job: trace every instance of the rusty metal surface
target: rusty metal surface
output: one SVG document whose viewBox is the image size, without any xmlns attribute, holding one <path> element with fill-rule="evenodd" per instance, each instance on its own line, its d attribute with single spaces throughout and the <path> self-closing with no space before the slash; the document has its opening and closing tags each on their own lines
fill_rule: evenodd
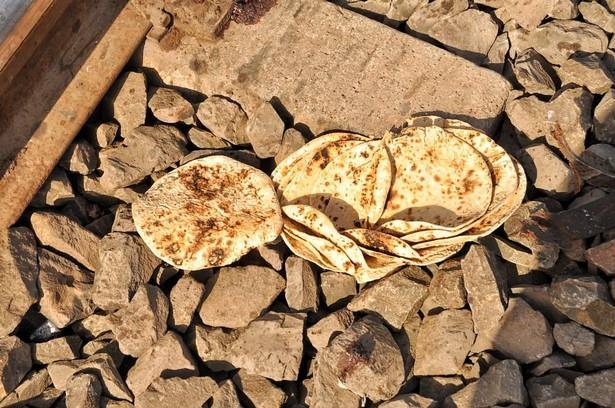
<svg viewBox="0 0 615 408">
<path fill-rule="evenodd" d="M 0 175 L 0 207 L 5 209 L 0 215 L 0 228 L 9 226 L 15 222 L 43 183 L 66 149 L 142 41 L 151 24 L 123 0 L 111 0 L 98 3 L 73 1 L 61 18 L 57 28 L 32 58 L 36 63 L 26 64 L 0 102 L 0 143 L 4 146 L 1 157 L 8 164 Z"/>
</svg>

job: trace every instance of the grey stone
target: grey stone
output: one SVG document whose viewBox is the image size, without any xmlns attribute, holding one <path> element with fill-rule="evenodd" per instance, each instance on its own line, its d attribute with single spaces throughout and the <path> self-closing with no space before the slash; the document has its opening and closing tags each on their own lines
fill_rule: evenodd
<svg viewBox="0 0 615 408">
<path fill-rule="evenodd" d="M 491 348 L 491 340 L 494 330 L 498 329 L 500 319 L 505 311 L 505 293 L 507 289 L 506 281 L 500 266 L 492 253 L 480 246 L 473 244 L 461 262 L 465 288 L 467 292 L 467 299 L 471 310 L 474 323 L 474 330 L 478 337 L 473 348 L 476 352 Z"/>
<path fill-rule="evenodd" d="M 313 384 L 312 389 L 306 401 L 309 407 L 318 408 L 329 408 L 333 404 L 341 408 L 359 408 L 361 405 L 361 397 L 350 390 L 340 386 L 339 379 L 336 373 L 333 361 L 328 360 L 324 353 L 318 353 L 316 357 L 314 365 Z"/>
<path fill-rule="evenodd" d="M 526 382 L 527 388 L 532 406 L 538 408 L 578 408 L 581 402 L 579 396 L 576 395 L 574 385 L 557 374 L 551 374 L 543 377 L 537 377 L 531 378 Z"/>
<path fill-rule="evenodd" d="M 172 288 L 169 296 L 171 306 L 169 320 L 169 325 L 177 331 L 181 333 L 185 333 L 192 321 L 193 316 L 200 305 L 203 296 L 205 292 L 205 286 L 194 278 L 190 273 L 185 273 Z"/>
<path fill-rule="evenodd" d="M 460 0 L 448 1 L 439 0 L 432 2 L 422 2 L 416 7 L 406 23 L 408 29 L 412 32 L 416 32 L 429 35 L 431 29 L 441 21 L 448 19 L 468 9 L 469 5 L 468 0 Z"/>
<path fill-rule="evenodd" d="M 199 105 L 196 115 L 200 122 L 210 130 L 215 135 L 229 142 L 234 145 L 241 145 L 248 144 L 249 140 L 246 133 L 247 116 L 240 105 L 223 97 L 217 96 L 211 96 Z"/>
<path fill-rule="evenodd" d="M 108 332 L 101 335 L 89 342 L 83 345 L 81 352 L 81 358 L 87 358 L 96 354 L 106 354 L 110 356 L 115 366 L 120 367 L 123 362 L 125 357 L 123 353 L 120 351 L 119 344 L 115 338 L 115 336 L 112 332 Z"/>
<path fill-rule="evenodd" d="M 167 88 L 154 88 L 149 97 L 148 106 L 155 118 L 162 122 L 174 124 L 180 122 L 190 124 L 194 122 L 193 117 L 195 113 L 194 109 L 191 103 L 184 98 L 180 93 L 175 90 Z"/>
<path fill-rule="evenodd" d="M 82 342 L 79 336 L 72 335 L 53 339 L 44 342 L 32 344 L 32 358 L 35 363 L 40 364 L 47 364 L 61 360 L 71 360 L 79 357 L 79 352 Z"/>
<path fill-rule="evenodd" d="M 50 378 L 53 383 L 54 387 L 65 392 L 66 388 L 67 382 L 71 376 L 79 370 L 79 366 L 86 361 L 83 359 L 76 359 L 74 360 L 63 360 L 54 362 L 48 365 L 47 368 Z"/>
<path fill-rule="evenodd" d="M 444 377 L 438 376 L 429 376 L 425 377 L 421 377 L 419 381 L 420 395 L 427 397 L 440 403 L 447 397 L 464 387 L 464 383 L 462 378 L 458 376 L 448 376 Z"/>
<path fill-rule="evenodd" d="M 424 318 L 420 327 L 415 350 L 416 358 L 413 370 L 415 375 L 423 376 L 430 375 L 454 375 L 460 370 L 474 342 L 475 338 L 471 311 L 466 310 L 445 310 L 436 315 L 431 315 Z"/>
<path fill-rule="evenodd" d="M 469 9 L 445 19 L 433 25 L 430 29 L 428 33 L 431 37 L 437 40 L 452 52 L 478 64 L 484 60 L 495 41 L 498 34 L 498 25 L 489 14 L 475 9 Z"/>
<path fill-rule="evenodd" d="M 569 323 L 563 323 L 555 324 L 553 330 L 553 335 L 557 344 L 561 349 L 574 356 L 586 356 L 593 351 L 595 344 L 595 336 L 594 332 L 574 322 Z"/>
<path fill-rule="evenodd" d="M 307 336 L 312 346 L 318 350 L 320 350 L 328 346 L 331 339 L 343 332 L 351 325 L 354 320 L 353 313 L 346 309 L 341 309 L 322 318 L 307 330 Z"/>
<path fill-rule="evenodd" d="M 422 320 L 418 313 L 408 318 L 399 332 L 393 332 L 394 338 L 402 354 L 404 365 L 404 370 L 406 377 L 406 383 L 412 380 L 414 376 L 412 370 L 416 355 L 416 347 L 419 330 Z"/>
<path fill-rule="evenodd" d="M 119 232 L 132 233 L 137 232 L 136 227 L 133 220 L 131 206 L 126 204 L 119 204 L 115 210 L 112 228 L 112 232 Z"/>
<path fill-rule="evenodd" d="M 518 98 L 507 103 L 506 114 L 518 132 L 532 141 L 545 137 L 548 143 L 557 147 L 563 141 L 573 153 L 580 155 L 585 149 L 585 136 L 591 125 L 591 110 L 593 97 L 590 92 L 582 88 L 565 88 L 560 92 L 549 102 L 544 102 L 533 96 Z"/>
<path fill-rule="evenodd" d="M 535 29 L 530 31 L 520 28 L 509 32 L 509 37 L 511 44 L 511 56 L 529 48 L 533 48 L 551 63 L 558 65 L 562 64 L 573 54 L 578 52 L 602 54 L 607 50 L 608 38 L 602 29 L 591 24 L 572 20 L 556 20 L 544 24 Z"/>
<path fill-rule="evenodd" d="M 86 139 L 94 146 L 100 148 L 108 147 L 113 143 L 118 133 L 119 129 L 119 125 L 114 122 L 105 122 L 103 123 L 86 125 L 84 129 Z"/>
<path fill-rule="evenodd" d="M 499 329 L 494 337 L 494 344 L 496 349 L 505 355 L 525 364 L 537 361 L 548 355 L 552 352 L 554 341 L 552 333 L 552 329 L 546 318 L 540 312 L 535 310 L 530 306 L 521 298 L 512 298 L 509 302 L 506 310 L 501 319 Z"/>
<path fill-rule="evenodd" d="M 554 306 L 550 294 L 550 285 L 538 285 L 526 284 L 524 285 L 519 285 L 511 288 L 512 294 L 522 298 L 534 308 L 540 311 L 553 323 L 564 323 L 570 320 Z"/>
<path fill-rule="evenodd" d="M 277 381 L 293 381 L 297 380 L 303 352 L 303 335 L 305 315 L 300 314 L 268 312 L 268 313 L 250 323 L 245 329 L 241 329 L 236 339 L 229 348 L 229 361 L 236 367 L 246 369 L 246 373 L 258 375 Z"/>
<path fill-rule="evenodd" d="M 61 168 L 55 167 L 41 188 L 37 191 L 30 204 L 31 206 L 39 208 L 47 206 L 59 206 L 69 203 L 75 196 L 72 186 L 68 178 L 66 172 Z"/>
<path fill-rule="evenodd" d="M 72 172 L 84 175 L 90 174 L 97 168 L 99 163 L 96 151 L 92 145 L 85 140 L 79 140 L 74 142 L 69 146 L 60 160 L 59 165 L 65 169 Z"/>
<path fill-rule="evenodd" d="M 98 255 L 98 248 L 100 240 L 97 236 L 80 225 L 69 217 L 56 213 L 39 211 L 33 213 L 30 217 L 30 221 L 35 234 L 41 243 L 71 257 L 91 271 L 97 271 L 99 266 Z"/>
<path fill-rule="evenodd" d="M 259 316 L 266 310 L 285 287 L 285 280 L 271 268 L 254 266 L 244 267 L 223 267 L 206 284 L 206 295 L 198 312 L 204 324 L 212 326 L 235 328 L 244 327 Z"/>
<path fill-rule="evenodd" d="M 101 381 L 105 394 L 114 398 L 128 400 L 132 400 L 132 396 L 124 383 L 111 358 L 105 354 L 97 354 L 85 360 L 70 360 L 58 361 L 50 364 L 47 368 L 54 387 L 62 391 L 66 390 L 70 379 L 75 373 L 82 372 L 92 373 L 97 375 Z"/>
<path fill-rule="evenodd" d="M 542 21 L 552 9 L 554 4 L 554 0 L 537 0 L 528 2 L 520 0 L 506 0 L 498 4 L 497 14 L 500 19 L 505 22 L 512 19 L 522 27 L 528 30 L 532 30 L 539 26 Z"/>
<path fill-rule="evenodd" d="M 252 150 L 240 150 L 221 148 L 223 149 L 210 149 L 196 150 L 183 157 L 180 162 L 180 166 L 193 160 L 214 155 L 222 155 L 249 165 L 253 167 L 260 168 L 260 160 Z"/>
<path fill-rule="evenodd" d="M 606 196 L 606 193 L 602 190 L 598 188 L 591 188 L 588 190 L 583 190 L 585 192 L 576 196 L 570 203 L 567 208 L 570 209 L 578 208 L 582 206 L 590 203 Z"/>
<path fill-rule="evenodd" d="M 547 95 L 554 95 L 556 88 L 554 81 L 550 74 L 552 69 L 546 60 L 531 47 L 519 54 L 515 60 L 513 67 L 513 71 L 516 79 L 523 87 L 527 93 Z"/>
<path fill-rule="evenodd" d="M 46 368 L 42 368 L 37 371 L 31 371 L 26 375 L 18 386 L 13 391 L 0 401 L 0 408 L 15 407 L 24 405 L 44 392 L 52 383 Z"/>
<path fill-rule="evenodd" d="M 15 329 L 31 306 L 38 301 L 39 297 L 37 282 L 39 271 L 36 242 L 34 235 L 31 230 L 26 227 L 13 227 L 0 232 L 0 263 L 2 270 L 0 274 L 0 338 L 7 336 Z"/>
<path fill-rule="evenodd" d="M 158 378 L 154 380 L 144 392 L 136 397 L 134 402 L 135 408 L 176 408 L 180 403 L 183 408 L 201 408 L 213 395 L 218 388 L 216 383 L 212 378 L 195 376 L 188 378 Z"/>
<path fill-rule="evenodd" d="M 508 404 L 518 404 L 526 407 L 528 403 L 528 397 L 527 392 L 524 386 L 523 379 L 519 365 L 516 361 L 508 359 L 497 363 L 490 367 L 488 371 L 480 378 L 476 381 L 469 384 L 459 391 L 446 398 L 443 405 L 445 408 L 451 407 L 466 408 L 493 406 L 497 404 L 507 405 Z"/>
<path fill-rule="evenodd" d="M 429 286 L 429 293 L 422 306 L 421 309 L 425 315 L 430 314 L 430 311 L 441 309 L 458 309 L 463 308 L 466 304 L 466 293 L 463 281 L 463 272 L 459 264 L 451 269 L 444 270 L 441 268 L 435 271 Z"/>
<path fill-rule="evenodd" d="M 234 385 L 231 379 L 227 379 L 218 384 L 218 388 L 213 395 L 211 408 L 242 408 Z"/>
<path fill-rule="evenodd" d="M 605 7 L 596 1 L 583 1 L 578 4 L 578 9 L 585 21 L 601 28 L 608 33 L 615 33 L 615 15 Z"/>
<path fill-rule="evenodd" d="M 552 216 L 546 204 L 540 201 L 527 201 L 520 206 L 504 223 L 504 231 L 509 239 L 529 249 L 531 253 L 529 257 L 530 263 L 523 264 L 531 269 L 535 269 L 546 270 L 554 267 L 558 259 L 561 241 L 558 236 L 556 236 L 551 228 L 545 228 L 545 220 Z M 513 262 L 519 262 L 516 258 Z"/>
<path fill-rule="evenodd" d="M 94 312 L 95 306 L 91 299 L 94 277 L 93 273 L 84 269 L 67 259 L 44 249 L 39 249 L 39 267 L 38 285 L 40 292 L 40 313 L 52 322 L 57 328 L 62 328 L 77 320 L 83 319 Z"/>
<path fill-rule="evenodd" d="M 114 232 L 107 235 L 101 240 L 99 253 L 101 268 L 95 275 L 93 295 L 93 299 L 97 306 L 104 310 L 113 311 L 127 305 L 140 284 L 147 282 L 151 277 L 155 269 L 161 262 L 147 247 L 140 237 L 126 233 Z"/>
<path fill-rule="evenodd" d="M 113 320 L 111 315 L 91 314 L 91 315 L 75 323 L 70 327 L 79 335 L 85 339 L 92 339 L 106 332 L 111 332 L 113 325 Z"/>
<path fill-rule="evenodd" d="M 85 225 L 85 228 L 101 238 L 105 235 L 111 232 L 113 224 L 114 218 L 114 214 L 106 214 L 102 216 L 95 219 L 89 223 Z"/>
<path fill-rule="evenodd" d="M 594 347 L 589 355 L 576 357 L 577 364 L 580 369 L 586 372 L 604 368 L 609 368 L 615 366 L 615 339 L 597 334 L 596 333 Z"/>
<path fill-rule="evenodd" d="M 611 89 L 603 96 L 599 103 L 595 108 L 593 118 L 594 134 L 597 140 L 609 143 L 615 143 L 615 89 Z"/>
<path fill-rule="evenodd" d="M 609 294 L 606 282 L 601 278 L 597 276 L 582 276 L 576 277 L 562 276 L 556 278 L 552 281 L 550 294 L 553 300 L 553 304 L 563 313 L 571 319 L 601 334 L 609 336 L 615 336 L 615 306 Z"/>
<path fill-rule="evenodd" d="M 576 363 L 575 359 L 571 356 L 567 354 L 560 351 L 556 351 L 534 364 L 529 372 L 530 373 L 535 376 L 541 376 L 545 373 L 564 368 L 574 367 Z"/>
<path fill-rule="evenodd" d="M 91 174 L 86 176 L 78 176 L 76 183 L 77 189 L 84 197 L 93 202 L 98 203 L 104 206 L 111 206 L 120 202 L 131 203 L 138 199 L 146 189 L 143 184 L 130 187 L 125 187 L 114 189 L 108 189 L 102 186 L 100 182 L 100 178 Z"/>
<path fill-rule="evenodd" d="M 132 130 L 145 123 L 147 104 L 146 81 L 144 74 L 133 72 L 126 72 L 117 79 L 111 90 L 107 94 L 102 102 L 110 115 L 118 121 L 121 127 L 121 133 L 125 138 Z"/>
<path fill-rule="evenodd" d="M 30 346 L 26 343 L 22 342 L 17 336 L 9 336 L 4 338 L 0 339 L 0 376 L 2 380 L 0 383 L 0 400 L 16 389 L 21 381 L 32 367 L 31 352 Z"/>
<path fill-rule="evenodd" d="M 575 391 L 581 398 L 605 407 L 611 407 L 615 406 L 615 369 L 608 369 L 580 376 L 575 380 Z"/>
<path fill-rule="evenodd" d="M 568 197 L 576 191 L 577 186 L 575 176 L 570 167 L 561 159 L 545 144 L 538 144 L 522 149 L 520 160 L 529 179 L 538 190 L 554 198 L 564 198 Z"/>
<path fill-rule="evenodd" d="M 294 256 L 290 256 L 285 260 L 286 283 L 285 296 L 288 306 L 295 311 L 316 311 L 318 308 L 318 285 L 316 279 L 315 273 L 309 262 L 299 257 Z"/>
<path fill-rule="evenodd" d="M 333 339 L 328 347 L 321 351 L 323 360 L 329 362 L 334 375 L 342 386 L 362 397 L 366 397 L 375 402 L 389 399 L 396 395 L 404 379 L 404 373 L 403 360 L 399 349 L 393 338 L 385 326 L 373 317 L 367 317 L 353 323 L 347 330 Z"/>
<path fill-rule="evenodd" d="M 357 292 L 357 287 L 356 280 L 351 276 L 347 274 L 335 272 L 322 272 L 320 275 L 320 287 L 327 306 L 332 307 L 338 306 L 350 300 Z"/>
<path fill-rule="evenodd" d="M 66 408 L 96 408 L 100 407 L 100 403 L 102 388 L 100 381 L 96 375 L 87 373 L 78 373 L 73 376 L 67 381 L 66 396 Z"/>
<path fill-rule="evenodd" d="M 139 287 L 128 305 L 114 313 L 114 319 L 118 322 L 114 325 L 112 330 L 119 344 L 120 349 L 123 354 L 138 357 L 155 343 L 163 336 L 167 329 L 167 322 L 169 311 L 169 302 L 162 290 L 155 286 L 144 284 Z"/>
<path fill-rule="evenodd" d="M 152 382 L 158 378 L 179 377 L 186 378 L 197 375 L 198 371 L 194 361 L 190 352 L 183 342 L 180 336 L 170 330 L 151 347 L 142 354 L 128 372 L 126 380 L 127 385 L 136 397 L 146 391 Z"/>
<path fill-rule="evenodd" d="M 280 408 L 285 402 L 287 398 L 285 393 L 279 388 L 266 378 L 258 375 L 252 375 L 242 368 L 233 375 L 232 380 L 238 390 L 246 396 L 255 408 Z"/>
<path fill-rule="evenodd" d="M 164 82 L 199 91 L 207 95 L 231 95 L 250 116 L 264 100 L 277 96 L 281 105 L 293 116 L 295 123 L 306 125 L 314 135 L 330 129 L 344 129 L 377 136 L 406 119 L 410 111 L 445 112 L 452 116 L 462 117 L 481 129 L 493 131 L 509 90 L 507 82 L 497 74 L 477 67 L 470 62 L 350 11 L 322 1 L 300 0 L 291 2 L 278 2 L 254 25 L 231 24 L 224 34 L 224 41 L 208 43 L 184 40 L 173 49 L 165 49 L 155 41 L 146 39 L 142 61 L 144 68 L 154 68 Z M 303 50 L 289 54 L 288 49 Z M 238 56 L 238 48 L 244 51 Z"/>
<path fill-rule="evenodd" d="M 553 7 L 549 13 L 549 16 L 557 19 L 564 20 L 568 20 L 575 19 L 578 15 L 578 0 L 554 0 Z"/>
<path fill-rule="evenodd" d="M 496 37 L 496 38 L 481 65 L 482 65 L 501 74 L 504 70 L 506 59 L 510 46 L 507 33 L 503 33 Z"/>
<path fill-rule="evenodd" d="M 102 208 L 98 204 L 90 202 L 82 196 L 76 196 L 63 206 L 62 211 L 63 214 L 69 216 L 83 225 L 86 225 L 95 219 L 102 217 L 104 213 Z"/>
<path fill-rule="evenodd" d="M 188 132 L 187 136 L 191 143 L 197 147 L 201 149 L 225 149 L 231 147 L 230 143 L 208 131 L 194 127 L 192 127 Z"/>
<path fill-rule="evenodd" d="M 438 406 L 437 402 L 429 398 L 416 394 L 401 394 L 394 398 L 379 405 L 380 408 L 435 408 Z"/>
<path fill-rule="evenodd" d="M 99 153 L 100 160 L 100 170 L 104 173 L 100 178 L 100 185 L 109 192 L 122 187 L 126 187 L 137 183 L 152 173 L 165 169 L 175 162 L 179 161 L 188 152 L 186 148 L 187 141 L 183 134 L 177 128 L 167 125 L 158 125 L 154 126 L 139 126 L 128 134 L 124 133 L 124 142 L 103 150 Z"/>
<path fill-rule="evenodd" d="M 286 256 L 287 256 L 287 248 L 283 242 L 278 242 L 276 243 L 266 244 L 256 248 L 256 251 L 262 260 L 263 259 L 270 266 L 277 271 L 281 271 L 283 269 Z"/>
<path fill-rule="evenodd" d="M 230 363 L 230 349 L 240 333 L 236 330 L 230 330 L 219 328 L 213 328 L 196 324 L 193 329 L 189 332 L 189 341 L 190 347 L 194 350 L 205 365 L 209 369 L 216 372 L 221 371 L 231 371 L 236 368 Z"/>
<path fill-rule="evenodd" d="M 297 130 L 293 128 L 285 129 L 282 139 L 281 144 L 274 158 L 276 165 L 280 164 L 284 159 L 294 152 L 300 148 L 305 145 L 306 141 L 303 135 Z"/>
<path fill-rule="evenodd" d="M 281 146 L 284 132 L 284 123 L 277 113 L 273 106 L 268 102 L 264 102 L 261 106 L 257 108 L 249 118 L 246 125 L 246 134 L 253 149 L 259 158 L 267 158 L 276 156 Z"/>
<path fill-rule="evenodd" d="M 347 306 L 349 310 L 357 312 L 359 311 L 375 313 L 382 318 L 394 328 L 399 329 L 410 315 L 415 314 L 420 308 L 424 300 L 428 294 L 428 287 L 425 285 L 414 280 L 413 269 L 418 268 L 411 266 L 378 281 L 362 289 L 352 300 Z"/>
<path fill-rule="evenodd" d="M 576 84 L 584 87 L 594 94 L 603 94 L 607 92 L 613 84 L 613 78 L 608 69 L 602 60 L 600 54 L 590 54 L 585 56 L 572 56 L 567 60 L 563 62 L 557 70 L 557 73 L 561 80 L 563 86 L 570 84 Z M 615 19 L 615 15 L 612 17 Z"/>
</svg>

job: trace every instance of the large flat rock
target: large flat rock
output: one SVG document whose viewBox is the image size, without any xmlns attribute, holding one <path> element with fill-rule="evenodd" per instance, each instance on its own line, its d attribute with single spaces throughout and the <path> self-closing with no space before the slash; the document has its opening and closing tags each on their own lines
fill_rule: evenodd
<svg viewBox="0 0 615 408">
<path fill-rule="evenodd" d="M 240 103 L 249 116 L 265 99 L 280 104 L 294 119 L 294 123 L 307 125 L 314 134 L 331 129 L 346 129 L 376 136 L 414 114 L 427 113 L 459 118 L 489 132 L 494 130 L 510 89 L 508 82 L 501 76 L 441 49 L 357 14 L 321 0 L 280 1 L 255 25 L 240 25 L 232 22 L 220 40 L 209 42 L 176 33 L 160 42 L 147 39 L 142 56 L 144 66 L 155 70 L 166 84 L 200 91 L 207 95 L 223 94 Z"/>
</svg>

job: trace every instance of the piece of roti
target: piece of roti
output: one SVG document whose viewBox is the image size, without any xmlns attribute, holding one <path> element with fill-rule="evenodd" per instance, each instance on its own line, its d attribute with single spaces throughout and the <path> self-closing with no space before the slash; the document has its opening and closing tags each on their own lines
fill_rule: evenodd
<svg viewBox="0 0 615 408">
<path fill-rule="evenodd" d="M 189 162 L 158 179 L 144 195 L 132 205 L 132 213 L 137 231 L 152 252 L 167 263 L 184 270 L 194 270 L 227 265 L 237 260 L 254 248 L 274 240 L 281 232 L 283 223 L 280 208 L 271 179 L 260 170 L 224 156 L 210 156 Z"/>
</svg>

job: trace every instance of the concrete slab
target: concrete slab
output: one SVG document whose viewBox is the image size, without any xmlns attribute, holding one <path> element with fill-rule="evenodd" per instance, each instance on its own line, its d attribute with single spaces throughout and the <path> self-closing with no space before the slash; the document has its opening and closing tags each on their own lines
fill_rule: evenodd
<svg viewBox="0 0 615 408">
<path fill-rule="evenodd" d="M 411 114 L 434 114 L 461 119 L 489 132 L 494 130 L 510 89 L 509 83 L 500 75 L 380 23 L 321 0 L 286 0 L 278 2 L 256 25 L 231 24 L 219 41 L 208 43 L 176 32 L 160 43 L 150 40 L 145 43 L 141 64 L 156 71 L 163 82 L 169 85 L 197 90 L 207 95 L 221 94 L 234 98 L 250 115 L 263 100 L 270 100 L 287 111 L 297 123 L 307 125 L 314 134 L 331 129 L 347 129 L 375 136 L 400 123 Z"/>
</svg>

